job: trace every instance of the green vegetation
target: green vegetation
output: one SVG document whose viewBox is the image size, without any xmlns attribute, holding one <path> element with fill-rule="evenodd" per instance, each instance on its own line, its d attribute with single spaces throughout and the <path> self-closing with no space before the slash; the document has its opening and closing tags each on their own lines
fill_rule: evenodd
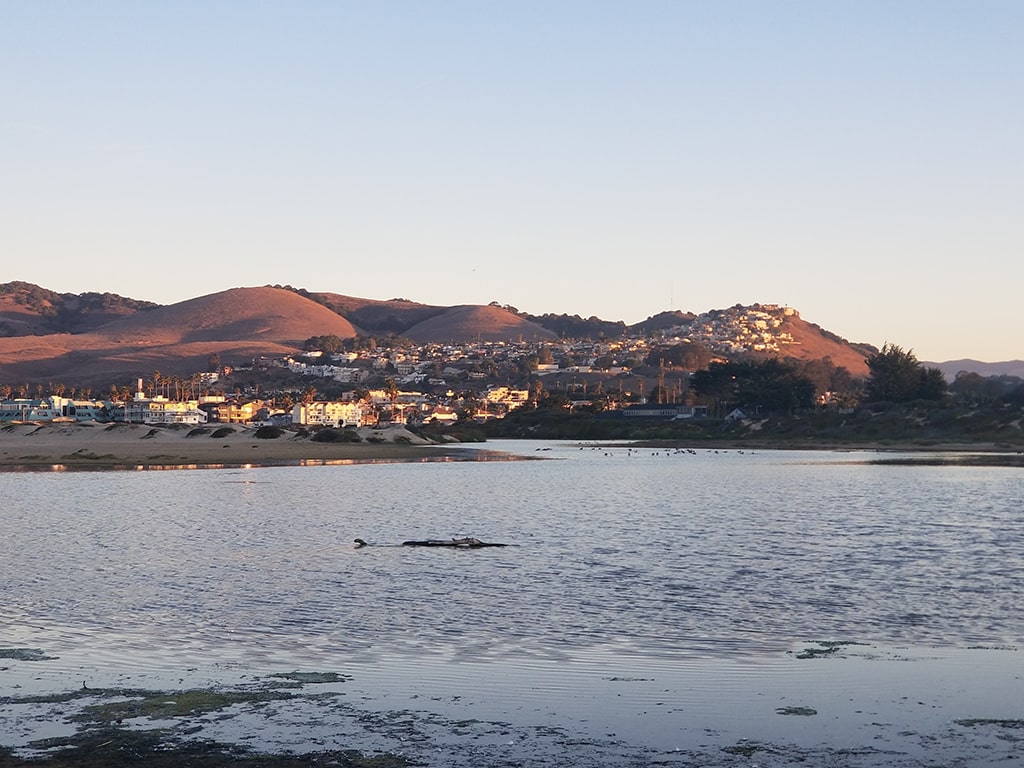
<svg viewBox="0 0 1024 768">
<path fill-rule="evenodd" d="M 82 712 L 72 717 L 75 722 L 109 724 L 127 719 L 143 717 L 151 719 L 164 719 L 189 716 L 197 716 L 221 710 L 232 705 L 246 703 L 263 703 L 292 698 L 293 694 L 279 690 L 241 691 L 221 691 L 205 689 L 172 692 L 90 691 L 91 694 L 118 697 L 114 701 L 86 706 Z M 127 695 L 132 698 L 120 698 Z"/>
<path fill-rule="evenodd" d="M 809 707 L 795 706 L 789 706 L 785 707 L 776 708 L 776 714 L 791 716 L 814 716 L 818 714 L 817 710 Z"/>
<path fill-rule="evenodd" d="M 254 437 L 258 439 L 276 439 L 285 434 L 284 430 L 280 428 L 271 426 L 263 426 L 256 430 Z"/>
<path fill-rule="evenodd" d="M 0 747 L 0 768 L 11 768 L 35 765 L 56 768 L 127 768 L 141 765 L 174 768 L 183 764 L 200 768 L 331 765 L 341 768 L 401 768 L 412 764 L 406 758 L 383 752 L 367 755 L 355 749 L 328 750 L 319 752 L 266 754 L 239 744 L 217 742 L 198 735 L 204 722 L 229 719 L 242 713 L 281 702 L 338 695 L 332 692 L 320 692 L 310 695 L 294 689 L 310 684 L 345 682 L 349 677 L 333 672 L 294 672 L 271 676 L 290 682 L 286 685 L 262 685 L 237 689 L 193 689 L 174 691 L 110 688 L 83 688 L 67 692 L 19 697 L 0 697 L 0 705 L 73 705 L 65 720 L 76 725 L 76 733 L 37 740 L 28 745 L 35 754 L 31 757 L 18 757 L 12 748 Z M 32 649 L 4 649 L 0 656 L 36 660 L 47 657 Z"/>
<path fill-rule="evenodd" d="M 10 659 L 24 661 L 43 661 L 56 659 L 57 657 L 48 655 L 40 649 L 26 648 L 0 648 L 0 659 Z"/>
<path fill-rule="evenodd" d="M 1024 720 L 1014 719 L 970 718 L 972 719 L 962 719 L 953 721 L 958 725 L 965 727 L 992 726 L 1010 729 L 1024 729 Z"/>
<path fill-rule="evenodd" d="M 353 429 L 325 428 L 314 431 L 309 439 L 314 442 L 333 443 L 356 443 L 361 442 L 361 438 L 358 433 Z"/>
<path fill-rule="evenodd" d="M 856 447 L 866 445 L 896 448 L 987 445 L 1006 451 L 1024 450 L 1023 410 L 1018 406 L 1003 404 L 978 407 L 950 402 L 939 405 L 916 401 L 905 405 L 891 403 L 869 404 L 856 409 L 817 408 L 791 414 L 769 414 L 736 419 L 714 418 L 667 419 L 651 418 L 627 418 L 615 413 L 606 413 L 541 404 L 538 408 L 519 408 L 502 419 L 490 421 L 480 428 L 488 438 L 660 441 L 692 445 L 741 444 L 753 447 Z"/>
<path fill-rule="evenodd" d="M 270 675 L 271 678 L 278 678 L 296 682 L 302 684 L 310 684 L 325 683 L 344 682 L 351 679 L 351 675 L 343 675 L 333 672 L 303 672 L 295 671 L 288 673 L 279 673 Z"/>
<path fill-rule="evenodd" d="M 112 454 L 99 454 L 85 449 L 81 449 L 70 454 L 64 454 L 61 458 L 67 460 L 79 460 L 84 459 L 89 461 L 102 462 L 110 462 L 118 460 L 118 457 Z"/>
<path fill-rule="evenodd" d="M 746 362 L 712 363 L 705 369 L 696 371 L 691 379 L 692 388 L 696 394 L 714 402 L 717 412 L 722 413 L 722 405 L 747 409 L 752 413 L 792 413 L 798 410 L 812 408 L 815 388 L 811 380 L 798 374 L 795 367 L 775 359 L 770 359 L 762 362 Z"/>
<path fill-rule="evenodd" d="M 938 368 L 926 368 L 919 363 L 911 351 L 905 351 L 897 345 L 886 344 L 880 352 L 867 358 L 870 375 L 865 386 L 865 397 L 870 402 L 884 402 L 905 403 L 916 400 L 938 401 L 946 394 L 947 386 L 943 375 Z"/>
<path fill-rule="evenodd" d="M 834 655 L 841 649 L 848 646 L 861 645 L 865 644 L 853 641 L 817 641 L 817 647 L 806 648 L 795 656 L 798 659 L 815 659 Z"/>
</svg>

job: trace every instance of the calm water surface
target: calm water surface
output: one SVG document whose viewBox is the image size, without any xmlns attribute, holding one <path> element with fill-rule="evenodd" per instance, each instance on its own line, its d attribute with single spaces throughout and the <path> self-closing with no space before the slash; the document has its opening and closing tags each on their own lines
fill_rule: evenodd
<svg viewBox="0 0 1024 768">
<path fill-rule="evenodd" d="M 1013 468 L 875 466 L 863 462 L 874 454 L 805 452 L 673 452 L 559 444 L 488 443 L 545 460 L 189 471 L 25 474 L 0 473 L 2 512 L 0 607 L 1 647 L 32 647 L 59 658 L 52 672 L 97 677 L 143 670 L 162 680 L 201 667 L 213 678 L 282 668 L 362 669 L 368 686 L 415 684 L 448 692 L 498 677 L 510 683 L 502 698 L 543 699 L 551 709 L 580 706 L 579 691 L 588 689 L 592 717 L 606 710 L 609 680 L 654 681 L 685 674 L 692 690 L 679 706 L 758 675 L 807 682 L 806 662 L 795 672 L 793 652 L 821 639 L 891 647 L 944 649 L 952 676 L 978 674 L 962 656 L 971 647 L 1014 648 L 1024 639 L 1024 618 L 1018 604 L 1024 580 L 1024 474 Z M 471 551 L 390 547 L 406 539 L 468 536 L 513 546 Z M 638 708 L 655 703 L 651 686 L 637 685 L 626 695 Z M 704 711 L 722 718 L 737 710 L 722 693 Z M 1009 701 L 1022 692 L 1018 686 L 989 696 Z M 998 662 L 1020 673 L 1016 652 Z M 479 696 L 477 711 L 494 707 L 493 697 Z M 848 687 L 864 675 L 847 665 Z M 354 549 L 356 536 L 378 545 Z"/>
</svg>

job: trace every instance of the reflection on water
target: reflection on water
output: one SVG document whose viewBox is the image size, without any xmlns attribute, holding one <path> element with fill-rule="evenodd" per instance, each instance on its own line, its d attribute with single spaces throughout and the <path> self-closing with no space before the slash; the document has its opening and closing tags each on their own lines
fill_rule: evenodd
<svg viewBox="0 0 1024 768">
<path fill-rule="evenodd" d="M 475 656 L 556 652 L 570 648 L 625 642 L 647 654 L 704 654 L 786 647 L 795 640 L 817 636 L 952 645 L 1018 642 L 1023 628 L 1013 602 L 1024 573 L 1019 471 L 993 468 L 882 467 L 813 462 L 827 454 L 706 454 L 695 456 L 620 449 L 585 450 L 562 447 L 545 462 L 354 465 L 199 472 L 0 475 L 4 498 L 18 501 L 5 511 L 3 607 L 5 616 L 45 627 L 55 622 L 87 630 L 116 625 L 164 644 L 181 632 L 215 642 L 227 631 L 233 640 L 301 633 L 305 643 Z M 445 551 L 351 546 L 356 537 L 378 544 L 461 535 L 515 544 L 500 550 Z"/>
<path fill-rule="evenodd" d="M 871 466 L 858 455 L 813 453 L 676 452 L 553 445 L 543 461 L 356 464 L 144 473 L 0 473 L 6 535 L 1 543 L 0 624 L 8 630 L 3 646 L 39 648 L 99 675 L 121 664 L 159 676 L 193 669 L 361 667 L 366 676 L 417 672 L 419 685 L 444 687 L 445 669 L 493 670 L 539 684 L 544 669 L 568 673 L 608 654 L 618 661 L 616 691 L 629 676 L 666 682 L 667 670 L 740 664 L 747 676 L 792 658 L 787 652 L 819 639 L 954 648 L 1013 646 L 1024 638 L 1024 621 L 1016 604 L 1024 576 L 1020 471 L 1012 468 Z M 376 546 L 354 549 L 354 537 L 378 544 L 464 536 L 514 544 L 505 548 L 469 550 Z"/>
<path fill-rule="evenodd" d="M 80 463 L 70 464 L 29 464 L 0 466 L 0 473 L 78 472 L 153 471 L 212 469 L 244 469 L 280 467 L 347 466 L 366 464 L 434 463 L 506 461 L 526 460 L 526 457 L 507 452 L 487 450 L 468 451 L 430 454 L 426 453 L 422 456 L 319 459 L 279 459 L 263 461 L 259 463 L 232 463 L 114 464 L 99 463 L 95 464 Z"/>
</svg>

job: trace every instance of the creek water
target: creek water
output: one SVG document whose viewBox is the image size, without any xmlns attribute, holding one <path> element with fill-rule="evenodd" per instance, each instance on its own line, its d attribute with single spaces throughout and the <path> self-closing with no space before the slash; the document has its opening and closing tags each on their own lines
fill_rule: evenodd
<svg viewBox="0 0 1024 768">
<path fill-rule="evenodd" d="M 385 728 L 354 731 L 297 713 L 271 723 L 254 713 L 231 724 L 252 745 L 298 749 L 333 743 L 427 754 L 439 764 L 498 764 L 498 754 L 523 766 L 555 754 L 566 737 L 594 746 L 587 759 L 600 766 L 694 754 L 755 741 L 829 752 L 872 744 L 855 765 L 891 765 L 925 759 L 939 741 L 947 753 L 1004 759 L 1008 748 L 955 724 L 958 719 L 1020 719 L 1024 670 L 1017 647 L 1024 635 L 1019 599 L 1024 581 L 1024 473 L 1011 467 L 875 466 L 873 453 L 750 451 L 673 451 L 565 443 L 489 443 L 485 446 L 537 461 L 435 462 L 195 471 L 0 473 L 4 534 L 0 544 L 0 648 L 36 648 L 42 659 L 6 661 L 0 682 L 9 694 L 75 687 L 225 685 L 287 670 L 343 672 L 345 695 L 369 712 L 416 711 L 430 737 L 417 742 Z M 505 548 L 468 549 L 394 547 L 404 540 L 463 536 L 509 544 Z M 0 743 L 25 743 L 34 731 L 0 708 Z M 496 723 L 460 740 L 454 722 Z M 207 732 L 226 739 L 230 727 L 210 724 Z M 553 727 L 565 738 L 537 735 Z"/>
</svg>

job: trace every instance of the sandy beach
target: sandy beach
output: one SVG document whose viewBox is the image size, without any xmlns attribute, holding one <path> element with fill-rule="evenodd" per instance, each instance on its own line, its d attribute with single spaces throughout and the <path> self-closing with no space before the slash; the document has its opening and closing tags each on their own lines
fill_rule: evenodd
<svg viewBox="0 0 1024 768">
<path fill-rule="evenodd" d="M 204 467 L 265 465 L 292 465 L 333 463 L 457 459 L 468 451 L 457 444 L 436 445 L 400 427 L 381 429 L 364 428 L 360 430 L 361 443 L 334 443 L 318 442 L 287 432 L 275 439 L 257 438 L 255 429 L 240 425 L 218 424 L 197 426 L 185 425 L 164 427 L 138 424 L 79 423 L 11 424 L 0 427 L 0 468 L 107 468 Z"/>
</svg>

